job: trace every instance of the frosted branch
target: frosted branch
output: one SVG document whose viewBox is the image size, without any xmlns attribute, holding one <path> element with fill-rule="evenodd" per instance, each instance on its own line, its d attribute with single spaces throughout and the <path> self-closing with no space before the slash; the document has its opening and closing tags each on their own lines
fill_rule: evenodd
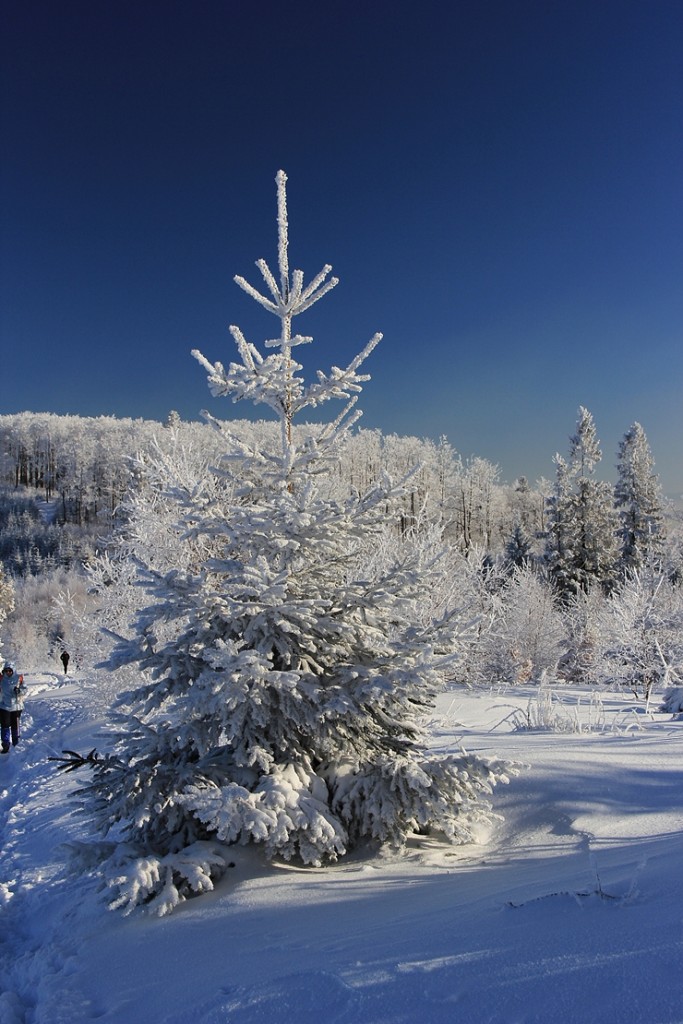
<svg viewBox="0 0 683 1024">
<path fill-rule="evenodd" d="M 198 349 L 192 349 L 191 354 L 204 368 L 209 374 L 214 374 L 218 368 L 224 373 L 224 368 L 221 363 L 217 362 L 214 364 L 210 363 Z"/>
<path fill-rule="evenodd" d="M 248 343 L 239 327 L 231 324 L 230 330 L 244 364 L 250 370 L 255 371 L 255 364 L 254 355 L 256 355 L 259 362 L 263 361 L 255 348 Z"/>
<path fill-rule="evenodd" d="M 289 340 L 289 347 L 292 348 L 298 345 L 310 343 L 314 340 L 311 336 L 296 335 Z M 270 339 L 264 342 L 264 347 L 269 348 L 279 347 L 283 341 L 280 337 L 276 339 Z"/>
<path fill-rule="evenodd" d="M 280 304 L 281 298 L 280 292 L 278 288 L 277 283 L 267 263 L 263 258 L 256 261 L 256 265 L 259 269 L 267 285 L 278 304 Z"/>
<path fill-rule="evenodd" d="M 279 305 L 274 303 L 255 289 L 252 285 L 239 275 L 235 275 L 234 280 L 241 288 L 261 305 L 269 311 L 278 316 L 280 311 Z"/>
<path fill-rule="evenodd" d="M 301 299 L 297 304 L 296 308 L 293 313 L 298 314 L 303 312 L 309 308 L 321 298 L 335 287 L 339 282 L 339 278 L 333 277 L 320 288 L 317 292 L 306 299 Z"/>
<path fill-rule="evenodd" d="M 325 280 L 332 270 L 332 265 L 326 264 L 312 281 L 308 285 L 301 295 L 301 300 L 307 300 L 312 294 Z M 338 280 L 334 279 L 336 284 Z M 298 274 L 302 272 L 294 272 Z"/>
<path fill-rule="evenodd" d="M 355 358 L 348 366 L 346 373 L 355 372 L 356 368 L 367 358 L 382 339 L 383 335 L 381 332 L 377 332 L 362 351 Z"/>
<path fill-rule="evenodd" d="M 382 338 L 382 333 L 377 333 L 364 348 L 354 359 L 345 370 L 333 366 L 328 377 L 323 371 L 317 371 L 318 383 L 313 385 L 307 390 L 300 403 L 298 409 L 302 408 L 308 405 L 315 406 L 332 398 L 349 398 L 351 392 L 360 392 L 364 382 L 370 379 L 370 375 L 361 375 L 356 372 L 357 368 L 370 354 Z"/>
</svg>

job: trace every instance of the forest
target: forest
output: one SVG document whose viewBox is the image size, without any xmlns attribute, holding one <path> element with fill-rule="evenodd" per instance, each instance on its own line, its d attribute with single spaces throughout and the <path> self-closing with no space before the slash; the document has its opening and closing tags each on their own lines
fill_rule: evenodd
<svg viewBox="0 0 683 1024">
<path fill-rule="evenodd" d="M 436 441 L 358 429 L 345 438 L 328 485 L 338 495 L 367 491 L 385 475 L 394 480 L 408 479 L 399 500 L 399 513 L 388 521 L 383 547 L 412 546 L 429 551 L 442 547 L 443 581 L 434 603 L 457 603 L 464 619 L 478 623 L 469 633 L 460 672 L 469 682 L 521 681 L 546 675 L 584 682 L 614 681 L 639 689 L 648 678 L 677 683 L 682 652 L 674 641 L 683 611 L 683 592 L 680 587 L 683 543 L 680 512 L 662 495 L 644 430 L 637 423 L 625 435 L 618 454 L 618 479 L 613 486 L 594 475 L 601 456 L 592 415 L 582 409 L 566 457 L 555 455 L 555 480 L 502 482 L 497 465 L 478 457 L 463 458 L 444 437 Z M 165 422 L 109 418 L 27 413 L 0 416 L 0 558 L 4 575 L 4 593 L 12 593 L 12 607 L 3 626 L 4 645 L 27 666 L 37 667 L 56 659 L 64 645 L 80 654 L 75 624 L 102 596 L 91 584 L 125 526 L 132 493 L 164 486 L 150 469 L 157 462 L 182 462 L 197 478 L 225 454 L 225 438 L 210 423 L 184 422 L 172 411 Z M 247 447 L 277 447 L 277 424 L 263 420 L 236 420 L 229 423 L 231 434 Z M 635 659 L 623 656 L 621 645 L 639 623 L 643 648 Z M 314 428 L 305 425 L 294 428 L 303 439 Z"/>
</svg>

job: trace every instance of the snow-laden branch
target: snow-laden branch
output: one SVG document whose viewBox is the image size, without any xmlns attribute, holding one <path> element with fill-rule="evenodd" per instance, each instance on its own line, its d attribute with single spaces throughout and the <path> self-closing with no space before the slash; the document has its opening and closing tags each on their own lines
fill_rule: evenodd
<svg viewBox="0 0 683 1024">
<path fill-rule="evenodd" d="M 344 370 L 333 366 L 328 377 L 321 370 L 317 371 L 318 383 L 310 386 L 302 397 L 298 409 L 308 406 L 315 406 L 332 398 L 349 398 L 351 392 L 362 392 L 362 384 L 370 379 L 370 375 L 360 375 L 356 372 L 358 368 L 374 349 L 382 338 L 382 334 L 378 332 Z"/>
</svg>

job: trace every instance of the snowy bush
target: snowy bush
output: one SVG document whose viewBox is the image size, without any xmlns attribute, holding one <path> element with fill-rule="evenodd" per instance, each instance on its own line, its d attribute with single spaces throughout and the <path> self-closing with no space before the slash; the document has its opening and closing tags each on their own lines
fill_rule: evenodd
<svg viewBox="0 0 683 1024">
<path fill-rule="evenodd" d="M 665 576 L 647 565 L 641 572 L 632 572 L 614 592 L 606 604 L 600 620 L 600 658 L 601 682 L 628 690 L 648 700 L 655 689 L 667 686 L 681 678 L 683 671 L 683 592 Z"/>
<path fill-rule="evenodd" d="M 266 357 L 235 327 L 231 328 L 241 361 L 225 367 L 195 354 L 208 373 L 212 393 L 264 404 L 276 413 L 280 428 L 279 451 L 249 446 L 223 429 L 226 454 L 216 471 L 186 477 L 162 458 L 147 466 L 123 545 L 133 536 L 139 586 L 143 584 L 151 602 L 134 616 L 131 639 L 118 642 L 109 664 L 137 672 L 140 684 L 119 699 L 112 752 L 94 764 L 92 780 L 80 793 L 97 831 L 122 842 L 107 854 L 99 870 L 113 891 L 113 905 L 129 909 L 142 903 L 163 914 L 189 895 L 206 891 L 225 868 L 221 848 L 236 842 L 262 844 L 267 854 L 314 864 L 337 858 L 363 839 L 401 845 L 413 831 L 431 829 L 455 843 L 470 839 L 474 825 L 489 814 L 485 795 L 505 777 L 505 766 L 469 755 L 437 756 L 427 751 L 424 726 L 452 660 L 459 622 L 447 608 L 438 618 L 414 615 L 421 601 L 428 607 L 437 569 L 408 544 L 370 574 L 362 569 L 368 553 L 386 534 L 387 521 L 401 526 L 411 483 L 380 479 L 364 492 L 338 497 L 324 482 L 357 415 L 353 407 L 365 377 L 357 371 L 380 339 L 378 334 L 345 369 L 334 368 L 306 386 L 292 350 L 312 339 L 292 334 L 291 322 L 337 283 L 326 266 L 307 287 L 299 270 L 289 272 L 285 174 L 278 173 L 279 282 L 262 259 L 258 263 L 268 293 L 263 295 L 240 277 L 236 282 L 280 321 L 280 338 L 266 343 Z M 346 401 L 341 415 L 297 440 L 294 416 L 336 397 Z"/>
<path fill-rule="evenodd" d="M 563 616 L 565 627 L 565 650 L 558 663 L 558 677 L 571 683 L 583 685 L 596 683 L 600 677 L 602 650 L 601 646 L 602 628 L 606 605 L 605 595 L 599 586 L 592 586 L 585 591 L 581 590 L 574 594 L 565 597 Z"/>
<path fill-rule="evenodd" d="M 562 616 L 556 605 L 554 589 L 550 583 L 527 566 L 516 568 L 498 594 L 495 618 L 489 630 L 481 637 L 479 654 L 482 676 L 489 682 L 524 683 L 547 674 L 554 675 L 559 660 L 566 648 L 566 631 Z"/>
<path fill-rule="evenodd" d="M 676 715 L 683 715 L 683 686 L 675 686 L 669 688 L 664 694 L 660 710 Z"/>
</svg>

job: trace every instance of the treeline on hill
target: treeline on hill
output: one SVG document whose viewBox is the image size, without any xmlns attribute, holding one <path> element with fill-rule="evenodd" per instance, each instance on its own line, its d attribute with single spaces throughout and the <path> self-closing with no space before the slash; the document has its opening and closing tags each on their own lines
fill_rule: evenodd
<svg viewBox="0 0 683 1024">
<path fill-rule="evenodd" d="M 500 481 L 497 467 L 482 458 L 463 459 L 445 439 L 434 441 L 359 429 L 346 440 L 337 465 L 325 484 L 341 497 L 353 490 L 364 493 L 386 474 L 396 480 L 407 477 L 399 519 L 391 523 L 383 549 L 374 553 L 375 560 L 389 558 L 392 545 L 419 545 L 427 561 L 442 547 L 443 586 L 433 592 L 432 607 L 415 610 L 424 617 L 454 604 L 475 627 L 464 630 L 458 674 L 470 681 L 520 682 L 546 675 L 584 682 L 615 682 L 648 691 L 655 682 L 677 683 L 683 660 L 683 596 L 679 523 L 662 497 L 644 430 L 636 423 L 625 434 L 619 449 L 616 485 L 595 478 L 601 455 L 592 416 L 582 408 L 567 456 L 555 456 L 556 479 L 531 486 L 524 478 L 509 485 Z M 128 529 L 129 495 L 144 491 L 150 512 L 145 545 L 160 545 L 162 528 L 169 534 L 173 505 L 162 515 L 159 494 L 179 477 L 194 480 L 225 454 L 226 438 L 206 423 L 185 423 L 172 413 L 166 423 L 25 413 L 0 417 L 0 553 L 6 578 L 14 583 L 16 607 L 4 624 L 2 638 L 14 657 L 20 654 L 38 667 L 66 643 L 76 653 L 87 646 L 82 623 L 99 601 L 123 630 L 141 596 L 118 566 L 118 589 L 99 564 L 100 590 L 82 573 L 83 562 L 106 558 L 110 538 Z M 277 426 L 268 421 L 230 421 L 230 430 L 247 449 L 277 449 Z M 310 428 L 298 427 L 302 439 Z"/>
<path fill-rule="evenodd" d="M 637 568 L 650 549 L 662 549 L 666 511 L 644 430 L 634 423 L 619 446 L 617 486 L 595 479 L 594 472 L 601 455 L 592 416 L 582 408 L 576 433 L 571 439 L 568 459 L 555 455 L 556 481 L 540 480 L 533 488 L 524 477 L 510 485 L 500 481 L 498 466 L 480 457 L 465 459 L 443 438 L 437 442 L 408 436 L 386 435 L 377 430 L 358 430 L 346 441 L 335 476 L 339 492 L 366 491 L 385 474 L 397 481 L 412 473 L 403 502 L 404 511 L 399 526 L 403 533 L 427 523 L 439 524 L 446 542 L 466 553 L 476 547 L 492 559 L 506 557 L 517 564 L 541 557 L 564 591 L 581 589 L 592 577 L 609 586 L 625 568 Z M 166 423 L 108 417 L 93 418 L 27 413 L 0 416 L 0 558 L 11 575 L 31 574 L 56 565 L 67 567 L 82 557 L 84 549 L 109 535 L 124 497 L 135 484 L 135 454 L 180 447 L 203 454 L 208 463 L 219 461 L 226 445 L 222 436 L 207 423 L 183 423 L 175 412 L 170 414 Z M 277 444 L 277 430 L 272 421 L 231 421 L 229 430 L 247 445 Z M 297 428 L 305 436 L 307 426 Z"/>
<path fill-rule="evenodd" d="M 77 526 L 90 538 L 106 536 L 111 530 L 118 510 L 130 487 L 135 485 L 134 455 L 177 446 L 205 453 L 209 462 L 219 460 L 224 451 L 225 441 L 208 423 L 184 423 L 172 412 L 164 425 L 154 421 L 23 413 L 0 416 L 0 457 L 2 561 L 9 572 L 20 575 L 41 571 L 40 558 L 65 566 L 74 562 L 73 538 L 65 551 L 60 544 L 60 531 L 50 527 Z M 509 486 L 500 481 L 498 468 L 483 458 L 463 459 L 444 438 L 439 441 L 383 434 L 377 430 L 359 430 L 346 441 L 335 479 L 340 492 L 368 490 L 384 473 L 399 480 L 415 469 L 405 497 L 401 529 L 406 531 L 418 523 L 439 522 L 449 543 L 468 550 L 475 545 L 494 555 L 500 552 L 518 524 L 532 537 L 543 530 L 545 495 L 522 479 Z M 277 431 L 272 421 L 232 421 L 229 429 L 247 445 L 277 444 Z M 35 549 L 31 558 L 26 555 L 31 543 Z M 304 436 L 308 428 L 304 425 L 296 429 Z"/>
</svg>

